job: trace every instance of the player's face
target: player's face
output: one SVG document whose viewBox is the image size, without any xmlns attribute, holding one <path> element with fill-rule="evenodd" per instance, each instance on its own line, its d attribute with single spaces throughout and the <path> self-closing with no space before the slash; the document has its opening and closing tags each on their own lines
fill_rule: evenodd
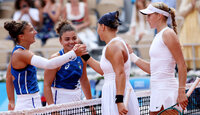
<svg viewBox="0 0 200 115">
<path fill-rule="evenodd" d="M 66 33 L 65 31 L 61 37 L 60 42 L 63 46 L 65 51 L 69 51 L 73 49 L 71 48 L 75 47 L 73 46 L 78 43 L 77 35 L 76 35 L 75 31 L 67 31 Z"/>
<path fill-rule="evenodd" d="M 34 43 L 35 41 L 35 36 L 37 33 L 37 32 L 30 23 L 25 27 L 25 28 L 23 32 L 25 33 L 21 35 L 23 36 L 20 38 L 24 39 L 22 40 L 27 42 L 30 43 Z"/>
<path fill-rule="evenodd" d="M 158 19 L 158 14 L 156 13 L 151 13 L 153 14 L 148 14 L 146 17 L 147 20 L 151 28 L 156 28 L 158 23 L 159 17 Z"/>
</svg>

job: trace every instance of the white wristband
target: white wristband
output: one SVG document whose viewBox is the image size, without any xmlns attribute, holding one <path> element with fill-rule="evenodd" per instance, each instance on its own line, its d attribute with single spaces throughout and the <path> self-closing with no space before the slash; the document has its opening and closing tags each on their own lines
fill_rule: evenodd
<svg viewBox="0 0 200 115">
<path fill-rule="evenodd" d="M 31 65 L 33 65 L 39 68 L 46 69 L 53 69 L 57 68 L 70 61 L 74 58 L 76 57 L 76 55 L 74 51 L 72 51 L 74 50 L 70 51 L 60 56 L 58 56 L 49 60 L 45 58 L 39 56 L 33 55 L 31 61 Z"/>
<path fill-rule="evenodd" d="M 131 61 L 135 63 L 136 62 L 138 62 L 136 61 L 140 58 L 133 53 L 130 54 Z"/>
</svg>

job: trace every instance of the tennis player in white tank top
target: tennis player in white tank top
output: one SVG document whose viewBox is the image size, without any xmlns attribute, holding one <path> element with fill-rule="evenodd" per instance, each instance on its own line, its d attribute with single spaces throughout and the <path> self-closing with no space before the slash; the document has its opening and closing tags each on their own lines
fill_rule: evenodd
<svg viewBox="0 0 200 115">
<path fill-rule="evenodd" d="M 188 101 L 185 92 L 186 79 L 187 75 L 187 71 L 180 45 L 176 33 L 175 10 L 171 8 L 170 8 L 165 4 L 161 2 L 157 2 L 157 3 L 150 4 L 146 9 L 140 11 L 142 14 L 147 15 L 147 20 L 150 25 L 151 28 L 155 28 L 158 30 L 158 34 L 155 37 L 151 45 L 149 53 L 150 57 L 150 63 L 145 61 L 138 57 L 133 53 L 131 55 L 131 60 L 139 67 L 146 72 L 150 74 L 151 74 L 151 86 L 150 109 L 150 115 L 157 115 L 159 111 L 160 111 L 169 107 L 177 103 L 178 102 L 180 106 L 184 109 L 186 108 Z M 173 29 L 168 28 L 167 25 L 167 19 L 170 15 L 172 17 L 172 21 Z M 175 77 L 175 66 L 177 63 L 178 67 L 179 83 Z"/>
<path fill-rule="evenodd" d="M 117 28 L 120 22 L 118 18 L 119 14 L 118 10 L 115 12 L 110 12 L 106 14 L 105 14 L 99 19 L 98 23 L 98 27 L 97 31 L 101 39 L 101 40 L 105 41 L 107 45 L 104 47 L 101 58 L 100 63 L 92 58 L 89 57 L 87 63 L 97 72 L 104 76 L 104 84 L 102 90 L 102 115 L 139 115 L 139 106 L 136 95 L 135 94 L 129 81 L 130 71 L 130 56 L 127 47 L 125 43 L 121 38 L 116 36 Z M 131 88 L 131 91 L 130 96 L 127 107 L 125 105 L 123 101 L 123 97 L 127 94 L 127 89 Z"/>
<path fill-rule="evenodd" d="M 100 62 L 100 66 L 102 70 L 104 73 L 104 84 L 102 90 L 102 102 L 103 114 L 108 115 L 115 114 L 113 115 L 118 115 L 117 105 L 116 105 L 115 101 L 116 89 L 116 85 L 115 81 L 116 77 L 115 71 L 113 70 L 112 63 L 107 59 L 106 58 L 106 53 L 107 46 L 113 42 L 118 41 L 122 42 L 125 47 L 128 53 L 128 50 L 124 41 L 119 37 L 115 37 L 105 46 L 103 50 L 102 55 Z M 124 69 L 126 76 L 125 91 L 124 91 L 126 96 L 127 89 L 131 88 L 132 89 L 129 100 L 128 107 L 128 111 L 127 115 L 139 115 L 139 108 L 137 98 L 133 89 L 129 81 L 130 71 L 131 64 L 130 62 L 130 58 L 128 55 L 128 59 L 124 64 Z"/>
</svg>

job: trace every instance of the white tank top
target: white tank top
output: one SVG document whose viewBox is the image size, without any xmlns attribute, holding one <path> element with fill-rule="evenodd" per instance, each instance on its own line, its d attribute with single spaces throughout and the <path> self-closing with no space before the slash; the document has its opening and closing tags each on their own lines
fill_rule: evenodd
<svg viewBox="0 0 200 115">
<path fill-rule="evenodd" d="M 85 4 L 82 2 L 80 2 L 79 5 L 79 10 L 80 14 L 79 15 L 75 15 L 71 14 L 71 3 L 67 3 L 66 6 L 67 10 L 66 8 L 67 12 L 67 19 L 70 20 L 78 20 L 84 17 L 85 13 Z"/>
<path fill-rule="evenodd" d="M 156 35 L 152 43 L 149 51 L 150 59 L 151 76 L 151 79 L 155 79 L 159 78 L 160 80 L 162 79 L 166 79 L 168 75 L 169 76 L 168 78 L 174 77 L 175 71 L 175 60 L 172 55 L 170 51 L 163 41 L 163 36 L 162 38 L 163 32 L 167 29 L 169 29 L 170 28 L 166 27 L 163 29 L 157 34 Z"/>
<path fill-rule="evenodd" d="M 106 49 L 108 45 L 112 42 L 116 40 L 118 40 L 122 42 L 126 48 L 127 52 L 129 51 L 128 50 L 124 41 L 119 37 L 116 37 L 114 38 L 105 46 L 103 50 L 102 55 L 100 62 L 100 66 L 104 74 L 105 75 L 103 75 L 106 81 L 107 78 L 110 79 L 110 78 L 107 77 L 111 77 L 112 77 L 111 79 L 115 79 L 115 73 L 113 69 L 112 65 L 109 60 L 106 59 L 105 54 Z M 129 78 L 130 72 L 131 63 L 130 59 L 130 55 L 128 54 L 128 60 L 125 62 L 124 67 L 125 73 L 127 78 Z"/>
</svg>

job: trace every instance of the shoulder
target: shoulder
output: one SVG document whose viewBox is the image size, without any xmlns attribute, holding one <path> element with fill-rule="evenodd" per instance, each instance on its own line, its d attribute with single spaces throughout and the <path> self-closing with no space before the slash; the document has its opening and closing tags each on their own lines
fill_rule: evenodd
<svg viewBox="0 0 200 115">
<path fill-rule="evenodd" d="M 34 53 L 29 50 L 24 49 L 26 50 L 24 50 L 20 48 L 16 50 L 15 50 L 12 55 L 12 57 L 19 59 L 24 59 L 32 57 L 34 54 Z"/>
<path fill-rule="evenodd" d="M 166 30 L 163 32 L 162 38 L 165 44 L 167 45 L 171 45 L 175 43 L 178 43 L 179 41 L 177 36 L 173 29 L 170 28 Z"/>
<path fill-rule="evenodd" d="M 177 38 L 177 36 L 173 29 L 169 28 L 167 29 L 163 32 L 162 38 L 163 36 L 163 39 L 172 39 Z"/>
<path fill-rule="evenodd" d="M 32 54 L 34 53 L 30 51 L 30 50 L 18 48 L 18 49 L 13 52 L 13 54 L 17 54 L 18 55 L 19 54 L 20 55 L 24 54 L 25 55 L 28 53 Z"/>
<path fill-rule="evenodd" d="M 119 51 L 122 51 L 124 49 L 124 45 L 123 45 L 122 41 L 118 40 L 116 40 L 114 41 L 107 46 L 107 50 L 105 50 L 114 54 Z"/>
</svg>

